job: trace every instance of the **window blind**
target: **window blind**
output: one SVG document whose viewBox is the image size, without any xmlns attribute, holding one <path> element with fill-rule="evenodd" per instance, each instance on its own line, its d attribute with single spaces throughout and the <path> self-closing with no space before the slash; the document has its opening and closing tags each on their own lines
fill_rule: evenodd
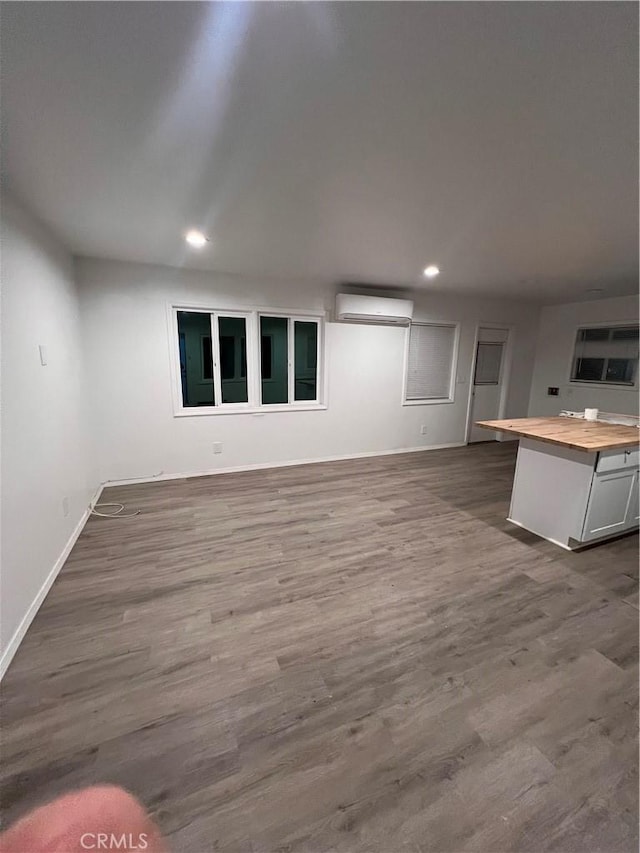
<svg viewBox="0 0 640 853">
<path fill-rule="evenodd" d="M 499 384 L 503 347 L 503 343 L 495 343 L 479 342 L 477 346 L 477 354 L 474 380 L 474 384 L 479 385 L 495 385 Z"/>
<path fill-rule="evenodd" d="M 420 324 L 411 324 L 410 329 L 407 378 L 406 400 L 415 400 L 450 399 L 456 331 L 456 327 L 452 325 Z"/>
</svg>

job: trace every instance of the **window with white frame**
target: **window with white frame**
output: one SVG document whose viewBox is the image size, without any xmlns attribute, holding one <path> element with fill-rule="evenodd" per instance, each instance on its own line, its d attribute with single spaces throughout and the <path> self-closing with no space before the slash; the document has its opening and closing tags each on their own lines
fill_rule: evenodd
<svg viewBox="0 0 640 853">
<path fill-rule="evenodd" d="M 405 394 L 405 403 L 410 404 L 446 402 L 454 402 L 454 380 L 457 351 L 458 327 L 454 324 L 413 323 L 409 326 Z"/>
<path fill-rule="evenodd" d="M 320 404 L 320 389 L 319 372 L 321 336 L 321 321 L 319 317 L 273 314 L 254 311 L 244 312 L 173 308 L 179 378 L 179 409 L 185 413 L 196 408 L 213 412 L 269 407 L 302 408 Z"/>
<path fill-rule="evenodd" d="M 570 381 L 622 385 L 634 385 L 637 377 L 639 351 L 638 347 L 639 337 L 639 325 L 586 327 L 579 328 L 577 332 Z"/>
</svg>

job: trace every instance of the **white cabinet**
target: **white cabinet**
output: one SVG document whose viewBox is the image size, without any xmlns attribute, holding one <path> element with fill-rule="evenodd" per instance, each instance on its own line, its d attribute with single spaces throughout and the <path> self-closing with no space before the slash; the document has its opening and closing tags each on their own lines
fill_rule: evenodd
<svg viewBox="0 0 640 853">
<path fill-rule="evenodd" d="M 573 550 L 586 544 L 616 536 L 638 528 L 640 514 L 638 461 L 639 455 L 637 449 L 596 452 L 586 452 L 563 446 L 525 438 L 520 441 L 509 516 L 510 521 L 558 545 Z"/>
<path fill-rule="evenodd" d="M 638 522 L 638 468 L 626 467 L 619 470 L 594 474 L 585 520 L 581 541 L 586 542 L 633 528 Z"/>
</svg>

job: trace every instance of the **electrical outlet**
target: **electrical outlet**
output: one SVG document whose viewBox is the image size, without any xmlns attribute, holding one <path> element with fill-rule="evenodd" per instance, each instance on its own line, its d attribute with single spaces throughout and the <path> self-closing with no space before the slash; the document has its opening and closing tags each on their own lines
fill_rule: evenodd
<svg viewBox="0 0 640 853">
<path fill-rule="evenodd" d="M 64 517 L 68 517 L 69 513 L 69 498 L 65 496 L 62 500 L 62 507 L 63 515 Z"/>
<path fill-rule="evenodd" d="M 221 454 L 223 451 L 223 446 L 221 442 L 217 442 L 213 443 L 213 450 L 214 454 Z"/>
<path fill-rule="evenodd" d="M 427 433 L 427 426 L 423 424 L 422 426 L 421 424 L 420 433 L 422 435 L 426 435 Z"/>
</svg>

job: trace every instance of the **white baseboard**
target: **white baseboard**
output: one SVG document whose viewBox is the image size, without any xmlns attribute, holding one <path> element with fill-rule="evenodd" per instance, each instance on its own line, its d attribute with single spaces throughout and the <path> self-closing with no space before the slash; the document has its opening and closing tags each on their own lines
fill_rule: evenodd
<svg viewBox="0 0 640 853">
<path fill-rule="evenodd" d="M 455 448 L 466 446 L 466 442 L 456 442 L 443 444 L 387 450 L 371 451 L 349 454 L 273 462 L 260 463 L 184 473 L 167 474 L 163 472 L 153 475 L 144 477 L 109 480 L 104 482 L 103 487 L 131 485 L 161 481 L 192 478 L 222 474 L 238 473 L 252 471 L 285 467 L 292 467 L 304 465 L 400 454 Z"/>
<path fill-rule="evenodd" d="M 44 600 L 82 531 L 90 515 L 92 509 L 98 501 L 104 486 L 100 485 L 94 494 L 86 510 L 83 514 L 56 561 L 3 652 L 0 658 L 0 680 L 3 678 L 19 646 Z"/>
</svg>

